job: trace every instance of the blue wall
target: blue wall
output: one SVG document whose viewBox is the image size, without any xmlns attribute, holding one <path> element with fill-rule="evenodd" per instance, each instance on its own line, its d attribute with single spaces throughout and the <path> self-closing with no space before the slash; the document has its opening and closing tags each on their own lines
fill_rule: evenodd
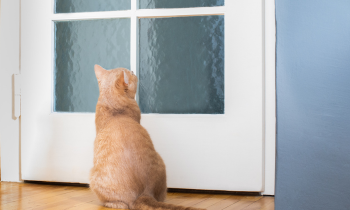
<svg viewBox="0 0 350 210">
<path fill-rule="evenodd" d="M 350 204 L 350 0 L 276 0 L 277 41 L 277 166 L 275 210 L 350 210 Z"/>
</svg>

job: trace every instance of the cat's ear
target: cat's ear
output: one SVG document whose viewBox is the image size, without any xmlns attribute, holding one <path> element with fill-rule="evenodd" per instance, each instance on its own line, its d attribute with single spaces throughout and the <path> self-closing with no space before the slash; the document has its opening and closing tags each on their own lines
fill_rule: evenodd
<svg viewBox="0 0 350 210">
<path fill-rule="evenodd" d="M 102 67 L 96 64 L 94 67 L 95 73 L 97 79 L 100 80 L 107 71 L 108 70 L 106 70 Z"/>
<path fill-rule="evenodd" d="M 127 88 L 129 84 L 129 77 L 125 71 L 123 71 L 120 75 L 118 79 L 118 84 L 122 86 Z"/>
<path fill-rule="evenodd" d="M 124 78 L 124 82 L 127 87 L 129 84 L 129 78 L 126 72 L 124 70 L 123 72 Z"/>
</svg>

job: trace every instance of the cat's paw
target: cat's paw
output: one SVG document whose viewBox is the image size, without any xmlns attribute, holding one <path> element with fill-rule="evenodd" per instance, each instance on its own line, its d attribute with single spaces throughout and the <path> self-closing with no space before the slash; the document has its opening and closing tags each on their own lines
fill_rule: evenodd
<svg viewBox="0 0 350 210">
<path fill-rule="evenodd" d="M 104 206 L 109 208 L 122 209 L 129 209 L 128 205 L 123 202 L 119 201 L 115 201 L 117 202 L 108 202 L 104 203 Z"/>
</svg>

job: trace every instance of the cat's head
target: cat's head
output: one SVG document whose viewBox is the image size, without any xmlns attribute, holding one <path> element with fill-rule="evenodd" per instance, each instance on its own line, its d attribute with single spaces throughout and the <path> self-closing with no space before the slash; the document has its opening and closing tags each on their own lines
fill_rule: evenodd
<svg viewBox="0 0 350 210">
<path fill-rule="evenodd" d="M 100 96 L 105 97 L 109 99 L 121 97 L 126 97 L 134 100 L 136 94 L 137 88 L 137 83 L 138 79 L 134 73 L 125 68 L 118 68 L 110 70 L 106 70 L 99 65 L 95 65 L 95 72 L 99 87 L 100 92 Z"/>
</svg>

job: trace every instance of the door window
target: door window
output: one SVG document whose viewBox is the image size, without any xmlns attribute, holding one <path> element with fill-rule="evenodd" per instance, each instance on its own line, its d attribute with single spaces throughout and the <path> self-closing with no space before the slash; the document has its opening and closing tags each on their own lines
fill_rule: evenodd
<svg viewBox="0 0 350 210">
<path fill-rule="evenodd" d="M 139 82 L 139 89 L 137 98 L 142 114 L 158 113 L 165 114 L 224 114 L 225 100 L 224 56 L 225 52 L 224 29 L 225 18 L 223 14 L 216 14 L 214 6 L 224 6 L 224 0 L 178 0 L 174 1 L 154 0 L 140 0 L 138 4 L 139 10 L 134 6 L 132 10 L 130 0 L 113 1 L 103 0 L 96 1 L 76 0 L 56 0 L 54 11 L 59 17 L 54 21 L 54 97 L 53 112 L 94 112 L 99 93 L 97 83 L 93 69 L 94 64 L 98 64 L 107 69 L 122 67 L 130 69 L 138 74 Z M 85 17 L 71 18 L 70 14 L 57 14 L 63 13 L 90 12 L 95 10 L 96 18 L 91 19 L 91 15 Z M 186 8 L 184 9 L 170 9 L 168 13 L 154 18 L 154 12 L 158 12 L 155 8 Z M 105 12 L 113 9 L 113 12 Z"/>
</svg>

